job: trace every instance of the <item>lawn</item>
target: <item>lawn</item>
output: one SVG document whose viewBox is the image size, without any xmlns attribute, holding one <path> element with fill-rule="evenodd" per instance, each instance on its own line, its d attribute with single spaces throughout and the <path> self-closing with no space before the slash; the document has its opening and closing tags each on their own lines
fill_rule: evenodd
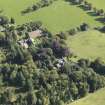
<svg viewBox="0 0 105 105">
<path fill-rule="evenodd" d="M 60 31 L 65 31 L 69 29 L 77 26 L 84 22 L 86 22 L 90 24 L 92 26 L 102 25 L 100 24 L 102 23 L 100 23 L 94 19 L 96 17 L 89 16 L 86 12 L 79 8 L 75 6 L 69 4 L 69 3 L 62 0 L 59 0 L 55 2 L 51 5 L 47 7 L 41 9 L 35 12 L 30 13 L 26 15 L 21 16 L 21 11 L 32 5 L 32 4 L 36 2 L 36 0 L 5 0 L 7 1 L 3 0 L 0 0 L 0 7 L 3 11 L 3 13 L 2 14 L 10 17 L 14 17 L 16 19 L 16 23 L 18 24 L 22 24 L 30 21 L 42 21 L 43 25 L 48 28 L 51 32 L 56 33 Z"/>
<path fill-rule="evenodd" d="M 105 88 L 104 88 L 102 89 L 101 89 L 96 92 L 92 94 L 90 94 L 84 98 L 78 100 L 68 105 L 105 105 Z"/>
<path fill-rule="evenodd" d="M 104 9 L 105 11 L 105 0 L 86 0 L 89 2 L 93 4 L 93 6 L 99 9 Z"/>
<path fill-rule="evenodd" d="M 98 31 L 92 30 L 85 32 L 81 32 L 77 34 L 74 36 L 68 38 L 67 43 L 68 45 L 74 53 L 75 54 L 81 58 L 87 58 L 91 60 L 95 59 L 99 57 L 101 59 L 105 61 L 105 34 L 102 33 Z"/>
</svg>

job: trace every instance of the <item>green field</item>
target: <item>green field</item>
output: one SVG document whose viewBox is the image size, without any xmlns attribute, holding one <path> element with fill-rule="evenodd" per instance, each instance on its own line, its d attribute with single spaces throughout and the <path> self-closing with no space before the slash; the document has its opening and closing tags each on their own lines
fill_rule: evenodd
<svg viewBox="0 0 105 105">
<path fill-rule="evenodd" d="M 67 43 L 69 47 L 70 45 L 70 47 L 74 53 L 75 54 L 81 58 L 85 58 L 92 59 L 92 60 L 98 58 L 98 57 L 104 60 L 105 62 L 105 34 L 102 33 L 98 31 L 91 30 L 86 32 L 81 32 L 75 35 L 76 36 L 69 37 Z"/>
<path fill-rule="evenodd" d="M 68 105 L 105 105 L 105 88 L 102 89 L 92 94 L 90 94 L 84 98 L 78 100 Z"/>
<path fill-rule="evenodd" d="M 89 1 L 91 4 L 92 2 L 93 7 L 95 7 L 99 9 L 104 9 L 105 11 L 105 0 L 86 0 Z"/>
<path fill-rule="evenodd" d="M 3 13 L 2 14 L 7 16 L 12 17 L 16 19 L 16 23 L 18 24 L 22 24 L 30 21 L 42 21 L 43 25 L 48 28 L 51 32 L 56 33 L 60 31 L 65 31 L 72 28 L 77 26 L 84 22 L 86 22 L 90 24 L 92 26 L 100 25 L 102 24 L 94 20 L 95 17 L 90 16 L 84 11 L 78 7 L 71 5 L 69 3 L 62 0 L 59 0 L 55 2 L 51 5 L 47 7 L 40 9 L 37 11 L 32 13 L 28 13 L 28 14 L 22 16 L 21 13 L 21 11 L 25 9 L 35 3 L 36 0 L 5 0 L 7 1 L 3 0 L 0 0 L 0 7 L 3 11 Z"/>
</svg>

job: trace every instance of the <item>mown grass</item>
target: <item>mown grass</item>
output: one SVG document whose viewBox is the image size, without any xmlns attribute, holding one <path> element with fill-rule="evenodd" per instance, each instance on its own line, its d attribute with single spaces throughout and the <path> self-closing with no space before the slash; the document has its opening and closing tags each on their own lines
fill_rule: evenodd
<svg viewBox="0 0 105 105">
<path fill-rule="evenodd" d="M 104 9 L 105 11 L 105 0 L 87 0 L 88 2 L 92 3 L 93 6 L 99 9 Z"/>
<path fill-rule="evenodd" d="M 98 31 L 92 30 L 85 32 L 81 32 L 77 34 L 74 36 L 68 38 L 67 43 L 67 44 L 71 49 L 74 53 L 76 55 L 81 58 L 86 58 L 92 60 L 97 59 L 95 58 L 99 58 L 105 61 L 105 34 Z"/>
<path fill-rule="evenodd" d="M 78 100 L 68 105 L 105 105 L 105 88 L 104 88 L 102 89 L 101 89 L 96 92 L 92 94 L 90 94 L 84 98 Z"/>
<path fill-rule="evenodd" d="M 96 21 L 95 21 L 94 17 L 90 16 L 84 11 L 78 7 L 71 5 L 67 2 L 66 2 L 63 0 L 59 0 L 55 2 L 51 5 L 47 7 L 40 9 L 38 11 L 26 14 L 27 15 L 21 15 L 21 11 L 25 9 L 30 6 L 36 2 L 36 0 L 5 0 L 7 1 L 3 0 L 0 0 L 0 7 L 3 11 L 3 13 L 0 13 L 9 17 L 14 17 L 16 19 L 16 23 L 18 24 L 22 24 L 30 21 L 42 21 L 43 25 L 51 31 L 51 32 L 56 33 L 60 31 L 65 31 L 69 29 L 73 28 L 79 25 L 84 22 L 88 23 L 92 26 L 98 26 L 102 24 L 100 23 Z"/>
</svg>

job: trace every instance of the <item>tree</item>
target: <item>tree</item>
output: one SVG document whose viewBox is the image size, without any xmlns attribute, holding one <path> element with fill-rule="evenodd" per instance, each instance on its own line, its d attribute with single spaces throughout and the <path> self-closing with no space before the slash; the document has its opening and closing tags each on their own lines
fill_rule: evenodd
<svg viewBox="0 0 105 105">
<path fill-rule="evenodd" d="M 4 85 L 3 84 L 3 77 L 4 76 L 0 75 L 0 86 Z"/>
<path fill-rule="evenodd" d="M 15 23 L 15 19 L 13 18 L 11 18 L 10 23 L 13 24 Z"/>
<path fill-rule="evenodd" d="M 89 27 L 88 24 L 84 23 L 81 25 L 80 26 L 81 31 L 87 31 Z"/>
<path fill-rule="evenodd" d="M 79 66 L 84 67 L 82 68 L 86 68 L 90 66 L 91 64 L 91 62 L 87 59 L 79 59 L 78 62 Z"/>
<path fill-rule="evenodd" d="M 93 10 L 96 15 L 97 13 L 97 9 L 98 8 L 94 7 Z"/>
<path fill-rule="evenodd" d="M 17 86 L 24 87 L 26 83 L 26 79 L 23 74 L 22 71 L 19 70 L 16 75 L 16 84 Z"/>
<path fill-rule="evenodd" d="M 0 16 L 0 25 L 4 25 L 9 23 L 9 19 L 5 16 Z"/>
<path fill-rule="evenodd" d="M 69 35 L 75 35 L 76 33 L 76 29 L 71 29 L 68 31 Z"/>
<path fill-rule="evenodd" d="M 67 39 L 67 37 L 65 33 L 61 32 L 58 34 L 57 33 L 58 37 L 60 37 L 62 39 Z"/>
<path fill-rule="evenodd" d="M 34 92 L 32 91 L 28 93 L 27 97 L 27 101 L 28 105 L 36 105 L 37 101 L 37 98 Z"/>
<path fill-rule="evenodd" d="M 78 95 L 78 89 L 75 83 L 73 82 L 71 82 L 70 85 L 70 91 L 73 98 L 74 99 L 76 99 Z"/>
<path fill-rule="evenodd" d="M 84 0 L 69 0 L 74 4 L 81 4 L 83 1 Z"/>
<path fill-rule="evenodd" d="M 86 96 L 89 91 L 89 87 L 87 83 L 88 82 L 80 82 L 79 85 L 80 85 L 79 88 L 79 93 L 80 97 L 82 97 Z"/>
<path fill-rule="evenodd" d="M 0 48 L 2 46 L 6 46 L 7 42 L 6 39 L 6 35 L 4 33 L 0 33 Z"/>
<path fill-rule="evenodd" d="M 88 3 L 88 9 L 91 10 L 92 10 L 92 4 L 90 3 Z"/>
<path fill-rule="evenodd" d="M 38 9 L 37 5 L 33 5 L 32 7 L 33 11 L 37 10 Z"/>
<path fill-rule="evenodd" d="M 90 66 L 93 68 L 96 73 L 103 74 L 104 76 L 105 72 L 105 69 L 104 62 L 102 62 L 102 60 L 97 58 L 96 60 L 92 62 Z"/>
<path fill-rule="evenodd" d="M 25 86 L 26 90 L 31 91 L 33 91 L 34 87 L 33 86 L 33 82 L 31 78 L 27 78 L 26 81 L 26 85 Z"/>
</svg>

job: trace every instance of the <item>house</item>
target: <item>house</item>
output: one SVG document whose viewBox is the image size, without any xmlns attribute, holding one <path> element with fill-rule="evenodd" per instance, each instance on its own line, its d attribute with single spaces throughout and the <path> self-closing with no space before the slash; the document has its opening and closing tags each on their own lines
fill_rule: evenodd
<svg viewBox="0 0 105 105">
<path fill-rule="evenodd" d="M 33 44 L 34 40 L 35 39 L 29 38 L 27 39 L 23 39 L 18 41 L 18 44 L 25 48 L 28 48 L 29 45 Z"/>
<path fill-rule="evenodd" d="M 1 26 L 0 27 L 0 32 L 5 32 L 5 28 Z"/>
<path fill-rule="evenodd" d="M 58 59 L 56 65 L 57 68 L 61 68 L 63 65 L 64 67 L 65 61 L 62 57 L 62 59 Z"/>
<path fill-rule="evenodd" d="M 29 33 L 29 38 L 27 39 L 23 39 L 19 41 L 18 40 L 18 44 L 25 48 L 26 48 L 30 47 L 28 46 L 34 43 L 34 39 L 41 36 L 42 35 L 42 31 L 38 29 L 38 30 L 30 32 Z"/>
<path fill-rule="evenodd" d="M 25 48 L 28 48 L 28 45 L 26 40 L 21 40 L 17 42 L 19 43 L 18 44 Z"/>
<path fill-rule="evenodd" d="M 33 39 L 37 37 L 43 36 L 42 35 L 42 31 L 38 29 L 37 30 L 30 32 L 29 33 L 29 37 Z"/>
</svg>

